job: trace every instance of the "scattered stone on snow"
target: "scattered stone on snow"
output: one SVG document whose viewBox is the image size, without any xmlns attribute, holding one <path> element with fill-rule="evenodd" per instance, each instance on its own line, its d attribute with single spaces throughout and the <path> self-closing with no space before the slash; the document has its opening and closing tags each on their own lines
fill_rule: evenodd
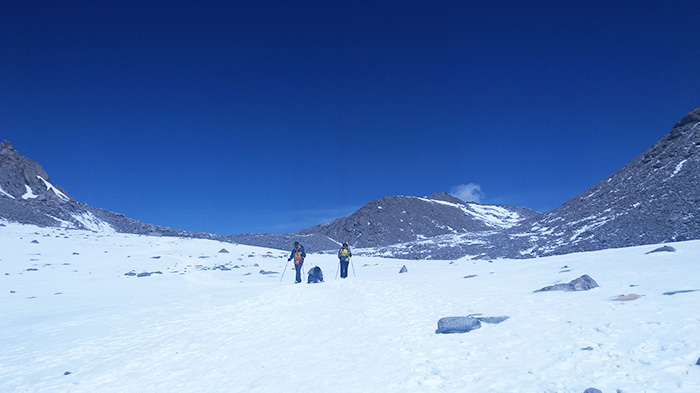
<svg viewBox="0 0 700 393">
<path fill-rule="evenodd" d="M 584 275 L 568 283 L 564 284 L 557 284 L 550 286 L 545 287 L 533 292 L 539 292 L 559 290 L 564 291 L 580 291 L 589 290 L 593 288 L 598 287 L 598 285 L 589 275 Z"/>
<path fill-rule="evenodd" d="M 214 270 L 228 271 L 232 270 L 232 269 L 225 265 L 217 265 L 219 266 L 214 266 L 213 269 Z"/>
<path fill-rule="evenodd" d="M 278 272 L 270 271 L 260 270 L 260 272 L 259 273 L 263 275 L 278 274 L 279 274 Z"/>
<path fill-rule="evenodd" d="M 73 252 L 72 255 L 79 255 L 79 253 L 77 252 Z"/>
<path fill-rule="evenodd" d="M 580 349 L 583 351 L 593 351 L 594 349 L 593 347 L 589 346 L 588 347 L 582 348 Z"/>
<path fill-rule="evenodd" d="M 596 388 L 589 388 L 585 390 L 584 393 L 601 393 L 603 392 Z"/>
<path fill-rule="evenodd" d="M 64 376 L 66 376 L 71 374 L 73 373 L 69 371 L 65 371 L 67 372 L 64 372 Z"/>
<path fill-rule="evenodd" d="M 696 365 L 700 365 L 700 358 L 698 358 L 698 362 L 697 360 Z"/>
<path fill-rule="evenodd" d="M 36 240 L 31 241 L 30 243 L 34 244 L 38 244 L 40 243 Z"/>
<path fill-rule="evenodd" d="M 630 294 L 626 295 L 620 295 L 615 298 L 615 300 L 620 301 L 630 301 L 635 300 L 641 297 L 641 295 L 635 294 Z"/>
<path fill-rule="evenodd" d="M 404 265 L 399 272 L 400 273 L 407 273 L 408 271 L 405 265 Z"/>
<path fill-rule="evenodd" d="M 161 271 L 147 272 L 138 273 L 138 274 L 133 271 L 123 274 L 126 276 L 129 276 L 134 277 L 132 276 L 141 277 L 147 277 L 156 274 L 163 274 Z"/>
<path fill-rule="evenodd" d="M 669 246 L 664 246 L 645 253 L 645 255 L 658 252 L 674 252 L 677 250 L 673 247 Z"/>
<path fill-rule="evenodd" d="M 154 259 L 159 259 L 162 257 L 160 256 L 154 256 L 150 258 Z"/>
<path fill-rule="evenodd" d="M 219 253 L 229 253 L 229 251 L 224 248 L 222 248 L 222 249 L 217 252 Z"/>
<path fill-rule="evenodd" d="M 435 334 L 465 333 L 474 330 L 481 328 L 481 322 L 476 318 L 466 316 L 464 317 L 445 317 L 441 318 L 438 322 L 438 327 Z"/>
<path fill-rule="evenodd" d="M 477 275 L 475 274 L 470 275 L 464 276 L 465 279 L 477 277 Z"/>
<path fill-rule="evenodd" d="M 677 290 L 679 291 L 675 291 L 667 292 L 663 293 L 663 295 L 673 295 L 681 293 L 697 292 L 699 290 Z"/>
</svg>

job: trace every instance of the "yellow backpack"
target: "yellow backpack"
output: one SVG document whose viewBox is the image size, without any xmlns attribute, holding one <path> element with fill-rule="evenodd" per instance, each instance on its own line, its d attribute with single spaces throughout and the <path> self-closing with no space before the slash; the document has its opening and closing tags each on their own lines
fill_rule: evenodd
<svg viewBox="0 0 700 393">
<path fill-rule="evenodd" d="M 294 262 L 297 265 L 301 263 L 303 259 L 301 247 L 295 249 L 293 254 Z"/>
</svg>

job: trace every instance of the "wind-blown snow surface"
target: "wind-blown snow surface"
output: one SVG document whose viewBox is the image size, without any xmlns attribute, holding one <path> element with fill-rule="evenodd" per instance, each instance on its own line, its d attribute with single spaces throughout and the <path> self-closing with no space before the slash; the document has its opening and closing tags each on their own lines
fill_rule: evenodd
<svg viewBox="0 0 700 393">
<path fill-rule="evenodd" d="M 297 392 L 582 392 L 590 386 L 608 392 L 700 392 L 700 366 L 694 365 L 700 355 L 700 291 L 663 295 L 667 292 L 700 289 L 700 240 L 673 244 L 677 252 L 644 253 L 657 247 L 648 246 L 526 260 L 469 261 L 414 261 L 361 257 L 352 259 L 357 277 L 334 281 L 337 263 L 335 256 L 310 254 L 306 263 L 307 269 L 319 264 L 325 275 L 326 283 L 294 285 L 291 265 L 280 284 L 280 274 L 285 267 L 287 252 L 201 240 L 100 233 L 4 223 L 0 237 L 0 392 Z M 501 324 L 484 324 L 480 329 L 464 334 L 434 334 L 439 318 L 478 314 L 511 317 Z M 545 286 L 567 281 L 588 273 L 601 286 L 587 292 L 532 292 Z M 613 300 L 620 294 L 642 294 L 639 299 L 625 302 Z M 162 272 L 145 277 L 125 276 L 125 273 Z M 397 273 L 406 264 L 409 273 Z M 210 269 L 222 265 L 232 270 Z"/>
</svg>

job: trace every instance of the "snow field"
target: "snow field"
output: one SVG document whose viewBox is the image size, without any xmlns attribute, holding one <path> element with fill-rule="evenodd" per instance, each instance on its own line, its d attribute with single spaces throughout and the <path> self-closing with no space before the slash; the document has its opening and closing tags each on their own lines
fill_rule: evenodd
<svg viewBox="0 0 700 393">
<path fill-rule="evenodd" d="M 459 261 L 410 261 L 367 257 L 352 258 L 357 277 L 334 281 L 338 260 L 332 255 L 310 254 L 305 264 L 306 271 L 315 265 L 322 267 L 326 283 L 293 285 L 294 268 L 290 262 L 281 284 L 279 274 L 262 275 L 259 270 L 282 272 L 289 252 L 201 240 L 153 237 L 31 227 L 7 223 L 0 231 L 0 392 L 428 392 L 583 392 L 588 386 L 611 392 L 700 392 L 700 366 L 694 365 L 700 355 L 700 291 L 663 296 L 663 292 L 700 289 L 699 241 L 672 244 L 678 252 L 643 254 L 656 246 L 639 247 L 527 260 Z M 511 318 L 465 334 L 435 335 L 440 317 L 476 314 Z M 567 281 L 588 273 L 601 286 L 587 292 L 532 292 L 545 286 Z M 614 300 L 619 294 L 642 294 L 638 300 L 623 302 Z M 242 266 L 228 271 L 203 269 L 225 264 Z M 130 272 L 163 272 L 146 277 L 127 277 Z M 409 273 L 397 273 L 406 264 Z M 231 254 L 217 253 L 223 247 Z"/>
</svg>

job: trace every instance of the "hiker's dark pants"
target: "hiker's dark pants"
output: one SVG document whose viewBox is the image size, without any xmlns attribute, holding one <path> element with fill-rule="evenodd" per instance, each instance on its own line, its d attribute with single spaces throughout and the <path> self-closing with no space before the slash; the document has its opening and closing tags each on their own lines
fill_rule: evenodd
<svg viewBox="0 0 700 393">
<path fill-rule="evenodd" d="M 342 278 L 346 278 L 348 274 L 349 261 L 342 261 L 341 259 L 340 264 L 340 277 Z"/>
<path fill-rule="evenodd" d="M 303 264 L 303 262 L 299 263 L 301 264 L 296 264 L 295 262 L 296 278 L 296 283 L 301 283 L 302 281 L 301 275 L 301 271 Z"/>
</svg>

